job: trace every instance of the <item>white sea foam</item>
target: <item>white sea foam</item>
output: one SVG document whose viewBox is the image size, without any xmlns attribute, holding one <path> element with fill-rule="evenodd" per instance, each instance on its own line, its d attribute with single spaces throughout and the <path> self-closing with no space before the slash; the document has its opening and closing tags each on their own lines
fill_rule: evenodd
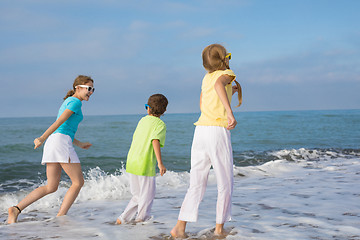
<svg viewBox="0 0 360 240">
<path fill-rule="evenodd" d="M 360 207 L 359 203 L 360 193 L 360 159 L 358 153 L 339 153 L 329 150 L 325 151 L 301 149 L 294 149 L 271 152 L 278 159 L 258 166 L 234 167 L 235 181 L 233 199 L 233 220 L 225 225 L 229 233 L 227 239 L 337 239 L 360 239 Z M 168 171 L 163 177 L 157 176 L 157 193 L 152 210 L 153 218 L 145 224 L 113 225 L 125 207 L 130 197 L 128 178 L 123 169 L 114 174 L 107 174 L 98 167 L 85 173 L 86 182 L 77 200 L 65 217 L 55 218 L 62 199 L 68 187 L 68 183 L 62 182 L 57 192 L 40 200 L 23 211 L 19 218 L 19 223 L 11 225 L 0 225 L 0 239 L 34 238 L 45 239 L 55 238 L 72 239 L 130 239 L 162 239 L 168 237 L 171 229 L 176 223 L 179 210 L 189 182 L 189 173 Z M 187 230 L 191 238 L 207 239 L 211 235 L 215 220 L 215 212 L 217 192 L 215 174 L 211 170 L 207 190 L 199 212 L 199 222 L 189 223 Z M 13 205 L 27 193 L 30 189 L 0 196 L 1 221 L 5 221 L 7 207 Z"/>
</svg>

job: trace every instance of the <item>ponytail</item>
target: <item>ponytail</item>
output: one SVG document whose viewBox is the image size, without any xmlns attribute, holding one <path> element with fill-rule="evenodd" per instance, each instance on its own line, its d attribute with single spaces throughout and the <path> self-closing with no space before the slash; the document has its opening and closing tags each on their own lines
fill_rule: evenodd
<svg viewBox="0 0 360 240">
<path fill-rule="evenodd" d="M 204 48 L 202 53 L 203 65 L 206 70 L 210 73 L 215 72 L 213 71 L 221 70 L 230 69 L 228 62 L 225 61 L 226 57 L 228 53 L 225 48 L 225 47 L 219 44 L 212 44 Z M 242 103 L 242 89 L 239 83 L 235 80 L 234 81 L 237 87 L 238 97 L 239 104 L 235 107 L 239 107 Z"/>
<path fill-rule="evenodd" d="M 237 87 L 238 97 L 239 104 L 235 107 L 239 107 L 242 103 L 242 89 L 239 83 L 235 80 L 234 81 Z"/>
<path fill-rule="evenodd" d="M 65 100 L 69 97 L 73 96 L 75 93 L 75 91 L 73 90 L 69 90 L 64 98 L 64 100 Z"/>
</svg>

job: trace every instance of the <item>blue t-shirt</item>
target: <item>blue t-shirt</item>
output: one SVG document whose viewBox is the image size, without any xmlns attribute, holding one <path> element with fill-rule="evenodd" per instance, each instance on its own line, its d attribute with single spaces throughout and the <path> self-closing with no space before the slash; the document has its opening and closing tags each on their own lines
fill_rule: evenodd
<svg viewBox="0 0 360 240">
<path fill-rule="evenodd" d="M 78 98 L 74 97 L 68 97 L 63 103 L 60 108 L 58 113 L 57 120 L 65 110 L 66 109 L 68 109 L 74 112 L 54 133 L 61 133 L 67 135 L 69 135 L 72 139 L 73 140 L 79 124 L 83 119 L 83 115 L 81 110 L 82 102 Z"/>
</svg>

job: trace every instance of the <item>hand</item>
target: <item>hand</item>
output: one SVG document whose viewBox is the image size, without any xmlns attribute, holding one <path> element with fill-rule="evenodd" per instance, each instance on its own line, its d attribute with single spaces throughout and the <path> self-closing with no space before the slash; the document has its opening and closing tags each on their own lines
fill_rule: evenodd
<svg viewBox="0 0 360 240">
<path fill-rule="evenodd" d="M 159 171 L 162 177 L 166 172 L 166 169 L 164 165 L 162 164 L 160 164 L 158 165 Z"/>
<path fill-rule="evenodd" d="M 82 148 L 83 149 L 88 149 L 93 145 L 91 143 L 87 142 L 82 142 L 80 143 L 79 143 L 78 147 Z"/>
<path fill-rule="evenodd" d="M 228 125 L 227 129 L 230 130 L 234 129 L 237 124 L 237 122 L 233 115 L 234 114 L 228 114 Z"/>
<path fill-rule="evenodd" d="M 42 145 L 44 141 L 41 137 L 34 139 L 34 146 L 35 144 L 34 149 L 36 149 Z"/>
</svg>

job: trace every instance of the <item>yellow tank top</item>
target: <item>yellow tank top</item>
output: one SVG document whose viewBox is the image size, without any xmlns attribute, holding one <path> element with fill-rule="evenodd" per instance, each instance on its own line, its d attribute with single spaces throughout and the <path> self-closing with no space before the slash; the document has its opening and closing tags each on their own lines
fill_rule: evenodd
<svg viewBox="0 0 360 240">
<path fill-rule="evenodd" d="M 202 94 L 201 101 L 201 114 L 197 122 L 193 123 L 196 125 L 209 126 L 217 126 L 226 127 L 228 126 L 227 115 L 226 111 L 219 97 L 218 96 L 214 87 L 216 80 L 222 75 L 227 75 L 236 77 L 233 71 L 229 69 L 225 70 L 219 70 L 211 73 L 207 73 L 204 77 L 202 84 L 201 90 Z M 232 92 L 232 86 L 230 82 L 229 84 L 225 86 L 225 90 L 229 101 L 231 104 Z"/>
</svg>

